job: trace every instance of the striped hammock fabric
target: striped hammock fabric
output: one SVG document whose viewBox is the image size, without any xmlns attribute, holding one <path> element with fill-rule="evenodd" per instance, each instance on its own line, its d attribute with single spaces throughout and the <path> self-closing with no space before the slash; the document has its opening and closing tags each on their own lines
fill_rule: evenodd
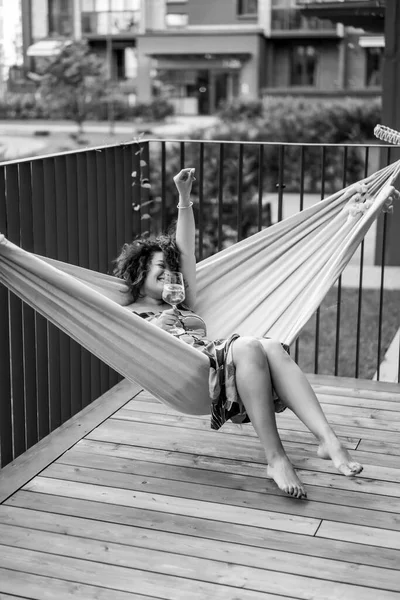
<svg viewBox="0 0 400 600">
<path fill-rule="evenodd" d="M 293 342 L 343 270 L 371 225 L 383 209 L 389 209 L 393 196 L 399 194 L 392 185 L 400 170 L 400 160 L 365 179 L 342 190 L 311 207 L 268 228 L 200 262 L 197 268 L 198 301 L 195 309 L 207 322 L 209 339 L 228 337 L 232 333 L 262 337 L 268 335 L 288 344 Z M 208 357 L 137 316 L 125 308 L 131 301 L 123 280 L 29 253 L 14 245 L 2 236 L 0 240 L 0 282 L 80 344 L 131 381 L 138 383 L 163 402 L 182 412 L 204 414 L 209 412 L 208 383 Z"/>
</svg>

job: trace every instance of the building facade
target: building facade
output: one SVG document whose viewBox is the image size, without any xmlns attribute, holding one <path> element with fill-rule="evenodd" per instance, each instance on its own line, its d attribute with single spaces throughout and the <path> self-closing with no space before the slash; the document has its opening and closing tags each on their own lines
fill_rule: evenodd
<svg viewBox="0 0 400 600">
<path fill-rule="evenodd" d="M 266 95 L 307 95 L 311 96 L 360 95 L 380 96 L 381 90 L 381 72 L 383 56 L 383 36 L 365 36 L 363 31 L 302 14 L 300 0 L 22 0 L 25 58 L 27 68 L 55 52 L 61 40 L 85 38 L 96 53 L 103 55 L 109 66 L 111 76 L 124 92 L 134 93 L 138 101 L 147 102 L 157 97 L 167 97 L 175 106 L 176 112 L 183 114 L 212 114 L 222 102 L 231 101 L 237 98 L 254 100 Z"/>
</svg>

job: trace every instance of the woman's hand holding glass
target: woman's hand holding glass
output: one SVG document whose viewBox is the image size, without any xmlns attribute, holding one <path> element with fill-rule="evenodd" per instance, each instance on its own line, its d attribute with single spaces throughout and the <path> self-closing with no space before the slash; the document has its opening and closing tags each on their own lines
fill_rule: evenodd
<svg viewBox="0 0 400 600">
<path fill-rule="evenodd" d="M 172 330 L 176 329 L 176 324 L 180 322 L 177 313 L 172 308 L 168 310 L 164 311 L 158 316 L 154 319 L 153 323 L 160 328 L 170 333 L 172 328 Z"/>
</svg>

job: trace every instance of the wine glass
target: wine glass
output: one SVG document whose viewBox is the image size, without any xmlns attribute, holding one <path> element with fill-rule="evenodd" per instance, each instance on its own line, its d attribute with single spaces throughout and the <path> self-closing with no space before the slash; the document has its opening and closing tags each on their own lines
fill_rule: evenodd
<svg viewBox="0 0 400 600">
<path fill-rule="evenodd" d="M 172 308 L 177 312 L 177 305 L 181 303 L 185 298 L 185 288 L 182 273 L 178 272 L 166 271 L 164 273 L 164 283 L 162 297 L 165 302 L 172 305 Z M 169 333 L 176 335 L 180 335 L 186 332 L 183 328 L 174 326 L 169 329 Z"/>
</svg>

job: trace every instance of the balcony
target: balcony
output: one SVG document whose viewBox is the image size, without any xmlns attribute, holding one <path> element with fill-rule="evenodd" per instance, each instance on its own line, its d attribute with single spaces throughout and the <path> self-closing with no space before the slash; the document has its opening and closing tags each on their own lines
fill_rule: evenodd
<svg viewBox="0 0 400 600">
<path fill-rule="evenodd" d="M 301 9 L 302 14 L 306 17 L 316 17 L 322 19 L 330 19 L 336 23 L 340 23 L 344 25 L 363 29 L 367 31 L 381 33 L 384 29 L 384 20 L 386 4 L 386 0 L 341 0 L 337 1 L 327 0 L 297 0 L 297 3 Z"/>
<path fill-rule="evenodd" d="M 3 287 L 0 291 L 0 459 L 0 596 L 26 598 L 158 599 L 205 598 L 260 600 L 269 597 L 365 598 L 394 598 L 399 592 L 399 468 L 400 384 L 379 382 L 383 357 L 384 302 L 388 272 L 384 240 L 375 312 L 365 317 L 362 308 L 367 291 L 365 285 L 367 243 L 347 269 L 352 280 L 356 279 L 353 352 L 344 365 L 342 303 L 346 270 L 332 292 L 329 309 L 336 306 L 335 325 L 329 328 L 329 340 L 321 339 L 326 310 L 318 311 L 312 320 L 315 326 L 290 349 L 301 366 L 312 354 L 308 378 L 341 440 L 366 467 L 359 478 L 342 477 L 329 462 L 316 457 L 316 440 L 289 411 L 277 416 L 282 441 L 308 489 L 308 501 L 297 501 L 282 494 L 265 474 L 265 458 L 251 425 L 240 428 L 229 423 L 218 433 L 210 431 L 208 418 L 177 415 L 136 384 L 128 382 L 59 331 Z M 170 173 L 187 164 L 196 166 L 197 254 L 199 260 L 227 244 L 227 235 L 238 240 L 311 204 L 347 183 L 355 160 L 367 175 L 376 146 L 283 144 L 157 140 L 137 142 L 0 164 L 0 229 L 11 241 L 38 254 L 106 272 L 122 244 L 140 231 L 166 229 L 175 213 L 175 202 L 171 202 Z M 139 159 L 147 163 L 143 175 L 150 179 L 153 189 L 132 186 L 132 172 L 140 168 Z M 375 351 L 367 359 L 361 343 L 364 326 Z M 243 177 L 244 165 L 251 161 L 258 166 L 255 181 Z M 333 160 L 344 165 L 340 183 L 330 178 Z M 227 172 L 238 174 L 234 190 L 223 185 Z M 327 344 L 331 358 L 329 373 L 320 367 Z M 211 178 L 205 165 L 215 163 L 218 176 Z M 378 381 L 364 375 L 371 367 Z M 387 162 L 391 162 L 390 148 L 385 149 Z"/>
<path fill-rule="evenodd" d="M 312 17 L 304 16 L 297 8 L 273 8 L 271 11 L 271 24 L 272 34 L 276 34 L 282 32 L 300 32 L 303 34 L 322 34 L 331 33 L 336 35 L 336 25 L 330 21 L 325 19 L 321 19 L 311 16 Z"/>
<path fill-rule="evenodd" d="M 82 25 L 82 34 L 86 36 L 105 36 L 110 34 L 114 36 L 134 35 L 138 34 L 140 21 L 140 11 L 119 11 L 111 12 L 105 11 L 103 12 L 83 12 L 81 21 Z"/>
</svg>

